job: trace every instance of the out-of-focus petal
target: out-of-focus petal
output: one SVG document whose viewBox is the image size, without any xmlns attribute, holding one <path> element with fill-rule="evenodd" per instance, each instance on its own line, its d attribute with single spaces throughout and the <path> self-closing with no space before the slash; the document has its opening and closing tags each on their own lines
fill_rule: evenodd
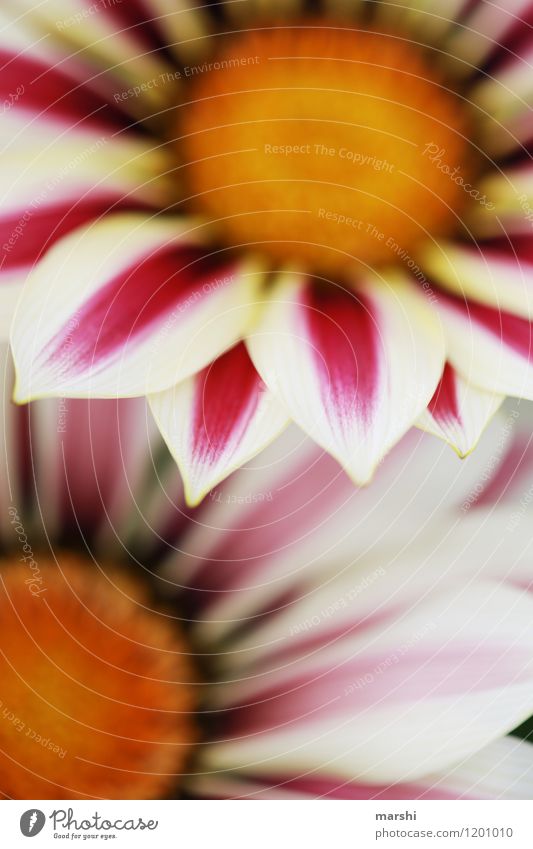
<svg viewBox="0 0 533 849">
<path fill-rule="evenodd" d="M 467 380 L 476 386 L 489 392 L 533 399 L 533 370 L 532 355 L 533 335 L 531 322 L 526 318 L 473 301 L 466 302 L 460 298 L 441 294 L 438 300 L 438 309 L 441 315 L 447 342 L 447 357 L 456 370 Z"/>
<path fill-rule="evenodd" d="M 222 253 L 209 254 L 202 244 L 197 223 L 187 219 L 159 218 L 150 220 L 138 215 L 116 215 L 71 234 L 51 249 L 30 275 L 17 308 L 11 338 L 17 370 L 16 400 L 23 402 L 35 397 L 58 395 L 77 397 L 113 397 L 141 395 L 163 390 L 198 371 L 234 343 L 245 332 L 255 310 L 256 290 L 261 278 L 255 267 Z"/>
<path fill-rule="evenodd" d="M 470 13 L 453 34 L 448 45 L 450 53 L 461 58 L 473 68 L 479 66 L 488 56 L 504 47 L 506 38 L 522 23 L 523 30 L 527 30 L 527 22 L 523 19 L 530 8 L 530 0 L 506 0 L 505 3 L 492 2 L 488 4 L 483 2 L 468 4 Z"/>
<path fill-rule="evenodd" d="M 205 14 L 207 10 L 193 0 L 151 0 L 150 5 L 154 25 L 156 26 L 169 49 L 176 54 L 181 61 L 206 54 L 207 40 L 210 36 L 209 16 Z"/>
<path fill-rule="evenodd" d="M 481 239 L 499 238 L 502 244 L 506 238 L 510 242 L 516 234 L 532 240 L 533 218 L 531 214 L 533 203 L 533 168 L 529 161 L 513 165 L 509 165 L 500 173 L 493 170 L 475 186 L 484 202 L 473 203 L 468 213 L 468 223 L 473 235 Z M 481 250 L 485 246 L 481 242 Z M 531 255 L 531 247 L 527 252 Z"/>
<path fill-rule="evenodd" d="M 214 486 L 254 456 L 279 434 L 289 421 L 287 412 L 267 388 L 255 370 L 244 345 L 240 343 L 194 376 L 163 392 L 150 396 L 150 405 L 162 434 L 178 464 L 184 480 L 186 498 L 190 505 L 198 504 Z"/>
<path fill-rule="evenodd" d="M 392 0 L 392 2 L 377 6 L 376 11 L 381 24 L 387 27 L 397 26 L 403 27 L 405 31 L 421 36 L 427 44 L 432 44 L 441 41 L 453 27 L 456 21 L 467 4 L 467 0 L 452 0 L 444 6 L 436 0 L 410 0 L 406 2 L 402 0 Z"/>
<path fill-rule="evenodd" d="M 240 22 L 245 21 L 253 21 L 265 16 L 280 15 L 286 16 L 300 12 L 304 4 L 303 0 L 242 0 L 242 2 L 226 4 L 224 11 L 230 18 Z M 352 0 L 351 6 L 355 6 L 357 0 Z"/>
<path fill-rule="evenodd" d="M 479 127 L 483 138 L 487 140 L 487 149 L 493 156 L 505 153 L 512 145 L 512 135 L 516 134 L 520 138 L 528 137 L 527 128 L 531 129 L 530 103 L 533 96 L 532 66 L 533 60 L 533 45 L 529 44 L 518 55 L 512 55 L 491 74 L 482 76 L 480 81 L 471 91 L 469 96 L 474 106 L 479 109 L 482 120 Z"/>
<path fill-rule="evenodd" d="M 493 742 L 475 754 L 463 760 L 444 774 L 433 774 L 426 776 L 425 783 L 437 796 L 441 794 L 453 798 L 529 800 L 533 794 L 533 745 L 511 736 L 507 736 Z"/>
<path fill-rule="evenodd" d="M 313 799 L 390 800 L 511 799 L 530 799 L 533 791 L 532 745 L 508 736 L 493 742 L 475 754 L 463 760 L 446 771 L 427 775 L 417 782 L 408 783 L 368 784 L 323 775 L 318 771 L 298 776 L 281 775 L 268 780 L 245 774 L 206 774 L 193 777 L 188 783 L 195 794 L 202 798 L 262 799 L 283 800 Z"/>
<path fill-rule="evenodd" d="M 477 247 L 448 243 L 426 249 L 424 257 L 424 267 L 439 284 L 449 291 L 467 300 L 472 299 L 483 304 L 528 318 L 533 318 L 533 232 L 531 237 L 516 238 L 491 242 Z"/>
<path fill-rule="evenodd" d="M 295 428 L 290 428 L 254 461 L 255 469 L 240 470 L 204 503 L 198 519 L 180 539 L 180 556 L 170 556 L 164 566 L 164 576 L 177 585 L 191 588 L 188 604 L 194 603 L 198 621 L 194 635 L 202 646 L 227 637 L 243 622 L 286 607 L 296 592 L 305 596 L 319 585 L 325 606 L 350 593 L 354 602 L 312 627 L 310 638 L 323 638 L 329 627 L 343 626 L 343 618 L 364 617 L 383 603 L 384 587 L 397 580 L 394 592 L 420 567 L 432 587 L 449 571 L 450 563 L 459 563 L 460 575 L 453 580 L 464 580 L 465 562 L 460 555 L 466 539 L 477 546 L 485 537 L 483 519 L 460 534 L 457 528 L 457 514 L 465 518 L 480 515 L 473 508 L 485 493 L 490 504 L 489 485 L 507 459 L 507 447 L 517 419 L 497 416 L 489 426 L 490 432 L 466 460 L 458 461 L 443 442 L 413 429 L 379 469 L 371 486 L 357 490 L 329 456 L 308 442 L 299 446 Z M 351 593 L 361 582 L 350 573 L 350 563 L 361 567 L 367 562 L 372 576 L 363 593 Z M 392 551 L 397 557 L 393 570 L 382 571 Z M 332 575 L 344 576 L 345 585 L 333 584 Z M 509 569 L 509 561 L 499 564 L 498 576 Z M 287 634 L 294 618 L 288 610 Z M 505 529 L 508 517 L 493 532 Z M 451 550 L 450 534 L 458 549 Z M 431 551 L 431 571 L 426 552 Z M 476 563 L 473 550 L 468 556 Z M 477 551 L 482 561 L 486 553 Z"/>
<path fill-rule="evenodd" d="M 111 211 L 142 209 L 163 204 L 168 200 L 166 174 L 170 167 L 161 148 L 131 127 L 117 108 L 109 104 L 85 81 L 79 82 L 67 73 L 62 64 L 22 49 L 17 54 L 0 39 L 0 102 L 4 105 L 0 133 L 2 152 L 0 167 L 0 192 L 2 204 L 0 219 L 0 292 L 2 325 L 10 323 L 16 288 L 23 283 L 32 267 L 55 242 L 76 228 Z"/>
<path fill-rule="evenodd" d="M 238 679 L 230 672 L 211 694 L 213 708 L 228 710 L 225 736 L 204 753 L 203 770 L 237 768 L 257 774 L 297 773 L 309 769 L 364 782 L 414 781 L 434 771 L 443 771 L 469 757 L 523 721 L 533 710 L 531 651 L 533 647 L 532 600 L 521 591 L 479 579 L 469 585 L 422 596 L 402 610 L 398 609 L 392 623 L 360 623 L 347 634 L 326 646 L 318 646 L 303 660 L 300 653 L 269 663 L 254 663 L 245 675 L 240 667 Z M 285 636 L 288 653 L 291 647 L 285 618 L 278 637 Z M 325 616 L 322 599 L 316 597 L 316 617 Z M 300 624 L 297 603 L 293 609 L 295 629 Z M 226 648 L 239 656 L 239 642 Z"/>
<path fill-rule="evenodd" d="M 444 348 L 438 320 L 414 286 L 402 280 L 395 280 L 389 285 L 374 279 L 352 292 L 331 287 L 322 289 L 296 275 L 287 274 L 279 280 L 272 292 L 258 327 L 247 341 L 253 361 L 266 384 L 284 403 L 295 421 L 322 447 L 334 456 L 357 484 L 368 482 L 380 460 L 411 426 L 432 397 L 444 366 Z"/>
<path fill-rule="evenodd" d="M 150 30 L 149 24 L 133 26 L 126 19 L 128 14 L 120 11 L 121 4 L 111 2 L 97 5 L 81 0 L 42 0 L 37 4 L 32 0 L 5 0 L 6 13 L 30 25 L 37 36 L 44 35 L 55 45 L 65 50 L 67 64 L 71 53 L 77 62 L 82 61 L 90 68 L 95 76 L 100 73 L 114 79 L 116 93 L 138 86 L 138 92 L 126 98 L 126 104 L 135 111 L 142 105 L 145 112 L 165 102 L 169 95 L 169 86 L 146 83 L 163 79 L 165 74 L 172 72 L 172 68 L 164 59 L 151 38 L 147 36 Z M 145 15 L 137 16 L 138 20 L 149 21 L 152 16 L 148 8 Z"/>
</svg>

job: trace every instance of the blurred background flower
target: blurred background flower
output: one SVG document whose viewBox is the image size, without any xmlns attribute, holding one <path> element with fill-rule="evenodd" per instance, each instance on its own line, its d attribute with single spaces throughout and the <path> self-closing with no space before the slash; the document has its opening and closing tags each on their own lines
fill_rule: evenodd
<svg viewBox="0 0 533 849">
<path fill-rule="evenodd" d="M 4 393 L 0 469 L 0 791 L 8 798 L 488 798 L 532 798 L 533 748 L 527 739 L 533 706 L 533 612 L 530 520 L 532 450 L 529 444 L 530 415 L 523 404 L 503 410 L 493 422 L 491 437 L 466 461 L 450 463 L 446 445 L 415 431 L 378 471 L 373 487 L 357 490 L 331 459 L 294 429 L 218 488 L 196 509 L 187 508 L 178 472 L 142 401 L 45 400 L 20 409 Z M 11 363 L 4 349 L 3 386 L 11 386 Z"/>
<path fill-rule="evenodd" d="M 190 505 L 271 442 L 292 418 L 359 483 L 367 482 L 385 453 L 415 424 L 448 440 L 461 455 L 468 454 L 505 394 L 533 399 L 533 374 L 530 361 L 533 188 L 531 162 L 530 2 L 425 2 L 325 2 L 238 0 L 206 7 L 163 0 L 100 3 L 81 0 L 4 0 L 0 38 L 2 61 L 4 203 L 0 294 L 4 327 L 15 317 L 11 336 L 18 374 L 15 398 L 148 396 L 152 412 L 185 478 L 185 495 Z"/>
</svg>

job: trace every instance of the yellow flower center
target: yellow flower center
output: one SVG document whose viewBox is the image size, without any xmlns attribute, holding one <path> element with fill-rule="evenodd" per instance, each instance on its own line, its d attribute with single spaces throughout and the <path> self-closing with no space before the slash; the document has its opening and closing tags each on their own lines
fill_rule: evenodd
<svg viewBox="0 0 533 849">
<path fill-rule="evenodd" d="M 16 558 L 0 563 L 0 788 L 4 796 L 17 799 L 74 798 L 157 798 L 178 783 L 196 737 L 193 675 L 184 640 L 172 619 L 150 612 L 150 602 L 142 586 L 113 569 L 102 574 L 96 566 L 70 554 L 59 556 L 59 567 L 45 557 L 23 563 Z"/>
<path fill-rule="evenodd" d="M 356 263 L 375 265 L 390 262 L 400 250 L 412 254 L 420 242 L 456 229 L 467 194 L 460 180 L 467 182 L 470 169 L 469 122 L 462 102 L 434 69 L 434 60 L 405 38 L 316 21 L 282 27 L 268 27 L 226 37 L 216 53 L 206 64 L 184 69 L 188 80 L 175 129 L 189 207 L 213 221 L 226 245 L 254 245 L 269 253 L 276 263 L 289 261 L 333 273 Z"/>
</svg>

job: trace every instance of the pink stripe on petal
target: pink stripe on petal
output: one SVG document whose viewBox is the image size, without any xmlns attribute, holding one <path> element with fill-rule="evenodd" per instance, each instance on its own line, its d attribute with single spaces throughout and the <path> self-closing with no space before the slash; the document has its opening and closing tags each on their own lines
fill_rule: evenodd
<svg viewBox="0 0 533 849">
<path fill-rule="evenodd" d="M 150 397 L 151 407 L 162 433 L 182 472 L 187 502 L 192 505 L 196 504 L 218 483 L 254 456 L 286 426 L 288 419 L 286 412 L 270 393 L 255 370 L 244 343 L 238 343 L 194 376 L 170 389 Z"/>
<path fill-rule="evenodd" d="M 280 476 L 269 498 L 242 510 L 236 517 L 238 523 L 221 533 L 208 557 L 202 555 L 205 565 L 194 578 L 195 603 L 203 606 L 215 601 L 222 594 L 230 594 L 248 590 L 264 580 L 266 567 L 275 557 L 288 556 L 311 535 L 318 532 L 327 520 L 353 492 L 353 485 L 330 457 L 317 449 L 312 456 L 305 455 L 301 467 L 292 468 L 289 479 Z M 244 500 L 245 496 L 236 484 L 235 490 Z M 223 489 L 220 494 L 222 501 L 227 495 Z M 324 502 L 329 506 L 324 515 Z M 187 554 L 194 555 L 194 551 L 184 550 Z"/>
<path fill-rule="evenodd" d="M 306 321 L 317 372 L 320 377 L 321 391 L 324 403 L 330 410 L 332 416 L 342 426 L 350 427 L 350 421 L 356 413 L 370 426 L 372 410 L 376 402 L 379 382 L 379 355 L 376 326 L 370 307 L 363 296 L 348 295 L 340 290 L 308 287 L 305 291 L 303 317 Z"/>
<path fill-rule="evenodd" d="M 101 8 L 116 22 L 118 28 L 126 30 L 142 42 L 153 49 L 166 47 L 157 25 L 157 16 L 155 10 L 143 0 L 127 0 L 118 4 L 116 0 Z"/>
<path fill-rule="evenodd" d="M 531 356 L 533 339 L 532 324 L 528 319 L 473 301 L 466 302 L 458 296 L 440 294 L 440 297 L 454 309 L 462 313 L 468 320 L 479 324 L 492 335 L 500 340 L 515 352 L 529 360 Z"/>
<path fill-rule="evenodd" d="M 517 14 L 499 12 L 503 21 L 507 20 L 507 13 L 509 16 L 510 25 L 504 35 L 499 37 L 498 41 L 494 48 L 495 55 L 493 57 L 498 64 L 501 60 L 503 63 L 516 61 L 516 56 L 509 55 L 509 53 L 521 56 L 526 51 L 533 46 L 533 3 L 529 3 L 526 8 L 522 10 Z M 499 14 L 496 8 L 494 14 Z M 495 72 L 493 66 L 492 71 Z"/>
<path fill-rule="evenodd" d="M 451 445 L 460 457 L 465 457 L 473 450 L 484 430 L 502 403 L 504 396 L 499 393 L 486 391 L 472 384 L 447 361 L 436 390 L 427 408 L 417 420 L 417 426 L 443 439 Z"/>
<path fill-rule="evenodd" d="M 368 483 L 381 459 L 410 428 L 432 397 L 444 364 L 444 347 L 441 328 L 423 296 L 409 279 L 396 276 L 393 280 L 391 271 L 391 281 L 373 278 L 352 282 L 352 289 L 326 288 L 295 273 L 286 273 L 276 281 L 256 329 L 246 340 L 252 359 L 266 384 L 285 404 L 297 424 L 339 461 L 355 483 L 360 485 Z"/>
<path fill-rule="evenodd" d="M 125 269 L 96 292 L 79 310 L 76 316 L 76 328 L 74 332 L 71 318 L 48 344 L 42 353 L 42 362 L 47 365 L 55 365 L 59 376 L 66 374 L 81 374 L 97 367 L 111 358 L 123 356 L 130 345 L 144 338 L 156 324 L 173 310 L 178 317 L 180 306 L 184 312 L 197 306 L 210 292 L 213 284 L 219 279 L 231 276 L 232 263 L 222 264 L 219 258 L 212 255 L 205 256 L 200 248 L 178 248 L 172 246 L 142 259 L 133 269 Z"/>
<path fill-rule="evenodd" d="M 100 217 L 107 212 L 128 211 L 142 211 L 147 206 L 127 199 L 123 201 L 119 198 L 103 197 L 100 190 L 100 197 L 96 198 L 89 196 L 77 202 L 70 201 L 48 205 L 29 207 L 25 210 L 18 210 L 8 216 L 0 217 L 0 243 L 2 247 L 0 271 L 4 272 L 22 266 L 32 266 L 52 244 L 78 227 Z"/>
<path fill-rule="evenodd" d="M 125 127 L 125 119 L 114 104 L 108 103 L 85 84 L 78 84 L 70 77 L 57 68 L 50 68 L 33 59 L 29 58 L 27 54 L 14 56 L 4 50 L 0 50 L 0 102 L 10 103 L 16 97 L 12 108 L 21 108 L 74 124 L 79 128 L 85 128 L 89 122 L 114 128 Z"/>
<path fill-rule="evenodd" d="M 429 412 L 441 425 L 453 420 L 460 423 L 461 419 L 458 402 L 457 391 L 456 376 L 454 371 L 450 364 L 446 363 L 442 376 L 435 393 L 428 406 Z"/>
<path fill-rule="evenodd" d="M 193 453 L 198 461 L 204 463 L 213 463 L 228 450 L 228 443 L 239 443 L 256 410 L 260 395 L 266 388 L 251 362 L 244 343 L 240 343 L 197 375 L 192 428 Z"/>
<path fill-rule="evenodd" d="M 144 414 L 144 401 L 139 399 L 91 400 L 74 399 L 60 402 L 58 425 L 58 440 L 61 444 L 62 461 L 59 472 L 61 479 L 64 503 L 62 513 L 66 531 L 74 532 L 83 527 L 84 533 L 95 531 L 108 520 L 114 494 L 127 473 L 128 445 L 132 438 L 131 434 Z M 86 446 L 84 451 L 80 451 L 80 443 Z"/>
<path fill-rule="evenodd" d="M 294 678 L 261 690 L 259 682 L 256 692 L 247 702 L 228 709 L 224 722 L 224 729 L 229 737 L 275 730 L 293 723 L 311 724 L 328 718 L 337 723 L 339 714 L 354 716 L 384 707 L 392 708 L 393 703 L 401 712 L 411 705 L 465 697 L 480 692 L 488 692 L 529 680 L 528 668 L 530 657 L 528 649 L 516 649 L 511 653 L 504 644 L 499 648 L 465 644 L 461 649 L 454 647 L 439 651 L 431 646 L 412 650 L 394 662 L 395 648 L 379 657 L 368 652 L 334 668 L 315 668 L 305 674 L 300 673 L 295 663 Z"/>
</svg>

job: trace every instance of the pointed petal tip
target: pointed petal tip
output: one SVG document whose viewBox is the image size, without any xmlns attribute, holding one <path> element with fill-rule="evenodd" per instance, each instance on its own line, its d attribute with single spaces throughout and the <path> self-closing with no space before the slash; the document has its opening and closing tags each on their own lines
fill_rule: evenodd
<svg viewBox="0 0 533 849">
<path fill-rule="evenodd" d="M 15 363 L 15 380 L 12 395 L 12 399 L 13 403 L 19 406 L 24 406 L 43 396 L 31 391 L 30 387 L 24 383 Z"/>
</svg>

